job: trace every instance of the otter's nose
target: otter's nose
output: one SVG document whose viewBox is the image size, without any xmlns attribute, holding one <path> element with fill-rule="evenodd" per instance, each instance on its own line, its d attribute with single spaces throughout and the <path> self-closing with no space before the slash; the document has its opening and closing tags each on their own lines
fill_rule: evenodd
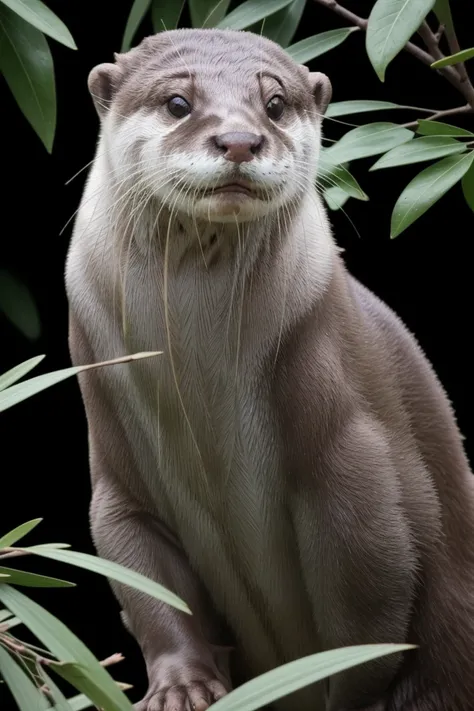
<svg viewBox="0 0 474 711">
<path fill-rule="evenodd" d="M 264 140 L 263 136 L 247 132 L 229 132 L 214 137 L 215 144 L 222 150 L 225 159 L 237 163 L 247 162 L 252 160 L 262 147 Z"/>
</svg>

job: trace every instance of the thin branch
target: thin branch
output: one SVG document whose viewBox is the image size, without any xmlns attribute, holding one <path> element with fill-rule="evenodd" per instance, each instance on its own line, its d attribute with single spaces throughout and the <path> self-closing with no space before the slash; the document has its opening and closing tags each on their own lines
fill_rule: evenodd
<svg viewBox="0 0 474 711">
<path fill-rule="evenodd" d="M 335 0 L 315 0 L 315 2 L 329 9 L 349 22 L 365 31 L 367 28 L 368 20 L 359 16 L 342 6 Z M 405 45 L 404 49 L 416 57 L 426 65 L 430 66 L 434 59 L 426 52 L 413 43 L 409 42 Z"/>
<path fill-rule="evenodd" d="M 422 37 L 429 51 L 427 52 L 411 42 L 406 43 L 404 50 L 410 53 L 427 66 L 431 66 L 433 62 L 444 57 L 438 46 L 440 36 L 440 29 L 436 35 L 431 30 L 425 21 L 419 30 L 420 37 Z M 466 73 L 466 79 L 462 79 L 457 70 L 449 66 L 436 70 L 443 76 L 466 98 L 473 112 L 474 112 L 474 89 Z M 341 5 L 335 0 L 315 0 L 316 3 L 325 7 L 349 22 L 365 31 L 368 23 L 367 19 L 359 16 Z M 458 41 L 454 36 L 454 42 Z M 451 35 L 451 42 L 453 38 Z"/>
<path fill-rule="evenodd" d="M 10 549 L 12 548 L 2 548 L 4 549 L 0 549 L 0 560 L 22 556 L 30 554 L 30 552 L 29 551 Z"/>
<path fill-rule="evenodd" d="M 466 73 L 465 78 L 461 78 L 460 74 L 454 67 L 448 66 L 438 70 L 467 100 L 474 112 L 474 89 Z M 439 48 L 438 43 L 434 34 L 426 21 L 424 21 L 418 31 L 434 60 L 443 59 L 445 56 Z"/>
<path fill-rule="evenodd" d="M 431 121 L 435 121 L 441 118 L 452 115 L 471 113 L 474 111 L 470 105 L 471 104 L 467 104 L 462 106 L 435 112 L 424 120 Z M 418 121 L 414 121 L 402 125 L 407 128 L 412 128 L 417 127 Z"/>
<path fill-rule="evenodd" d="M 454 27 L 446 28 L 446 37 L 451 54 L 456 54 L 461 50 Z M 469 78 L 466 70 L 464 62 L 462 62 L 455 65 L 454 67 L 458 72 L 462 82 L 469 82 Z"/>
</svg>

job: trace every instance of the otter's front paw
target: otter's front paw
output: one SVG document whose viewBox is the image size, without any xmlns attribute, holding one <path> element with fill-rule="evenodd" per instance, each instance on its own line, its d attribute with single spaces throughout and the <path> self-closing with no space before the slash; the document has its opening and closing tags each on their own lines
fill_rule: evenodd
<svg viewBox="0 0 474 711">
<path fill-rule="evenodd" d="M 216 701 L 225 695 L 228 691 L 219 673 L 213 673 L 209 668 L 197 666 L 191 667 L 187 666 L 174 670 L 168 670 L 166 674 L 158 680 L 150 679 L 150 687 L 144 699 L 134 706 L 136 711 L 205 711 Z"/>
</svg>

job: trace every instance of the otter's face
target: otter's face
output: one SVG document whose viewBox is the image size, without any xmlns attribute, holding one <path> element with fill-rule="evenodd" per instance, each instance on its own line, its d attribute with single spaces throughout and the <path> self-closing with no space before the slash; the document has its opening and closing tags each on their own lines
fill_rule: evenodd
<svg viewBox="0 0 474 711">
<path fill-rule="evenodd" d="M 108 160 L 117 179 L 158 197 L 169 209 L 213 222 L 246 221 L 264 216 L 298 198 L 315 179 L 319 149 L 321 116 L 330 100 L 330 83 L 324 75 L 309 73 L 305 67 L 295 64 L 285 52 L 271 41 L 249 33 L 218 30 L 178 30 L 163 33 L 147 39 L 137 48 L 116 58 L 116 64 L 99 65 L 90 73 L 89 86 L 102 120 Z"/>
</svg>

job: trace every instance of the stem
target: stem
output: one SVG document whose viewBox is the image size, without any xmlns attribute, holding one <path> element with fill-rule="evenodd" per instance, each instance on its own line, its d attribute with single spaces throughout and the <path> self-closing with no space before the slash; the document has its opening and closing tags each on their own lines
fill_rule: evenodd
<svg viewBox="0 0 474 711">
<path fill-rule="evenodd" d="M 451 54 L 455 54 L 460 51 L 460 47 L 454 27 L 449 27 L 451 28 L 446 28 L 446 37 Z M 469 77 L 468 77 L 464 62 L 461 62 L 454 66 L 455 70 L 457 70 L 460 76 L 462 82 L 469 82 Z"/>
<path fill-rule="evenodd" d="M 3 548 L 5 549 L 0 549 L 0 560 L 17 557 L 25 555 L 27 555 L 31 552 L 28 551 L 18 550 L 7 548 Z"/>
<path fill-rule="evenodd" d="M 453 67 L 445 67 L 438 70 L 466 99 L 474 112 L 474 88 L 464 70 L 465 78 L 461 78 L 460 73 Z M 440 51 L 435 35 L 425 20 L 418 31 L 434 60 L 443 59 L 445 55 Z"/>
<path fill-rule="evenodd" d="M 440 59 L 444 57 L 438 46 L 441 28 L 435 36 L 425 20 L 418 31 L 429 51 L 427 52 L 411 42 L 406 43 L 404 50 L 410 53 L 426 65 L 430 66 L 436 59 Z M 474 89 L 466 73 L 463 79 L 459 72 L 452 67 L 445 67 L 437 70 L 444 77 L 466 98 L 472 112 L 474 112 Z M 335 0 L 314 0 L 319 4 L 325 7 L 349 22 L 365 31 L 367 30 L 368 20 L 359 16 L 342 6 Z M 458 46 L 455 34 L 451 35 L 451 42 L 454 42 L 453 46 Z"/>
<path fill-rule="evenodd" d="M 469 103 L 462 106 L 435 112 L 424 120 L 431 121 L 436 120 L 443 117 L 459 114 L 472 113 L 473 110 Z M 404 126 L 402 127 L 409 128 L 417 127 L 418 121 L 414 121 L 402 125 Z"/>
</svg>

